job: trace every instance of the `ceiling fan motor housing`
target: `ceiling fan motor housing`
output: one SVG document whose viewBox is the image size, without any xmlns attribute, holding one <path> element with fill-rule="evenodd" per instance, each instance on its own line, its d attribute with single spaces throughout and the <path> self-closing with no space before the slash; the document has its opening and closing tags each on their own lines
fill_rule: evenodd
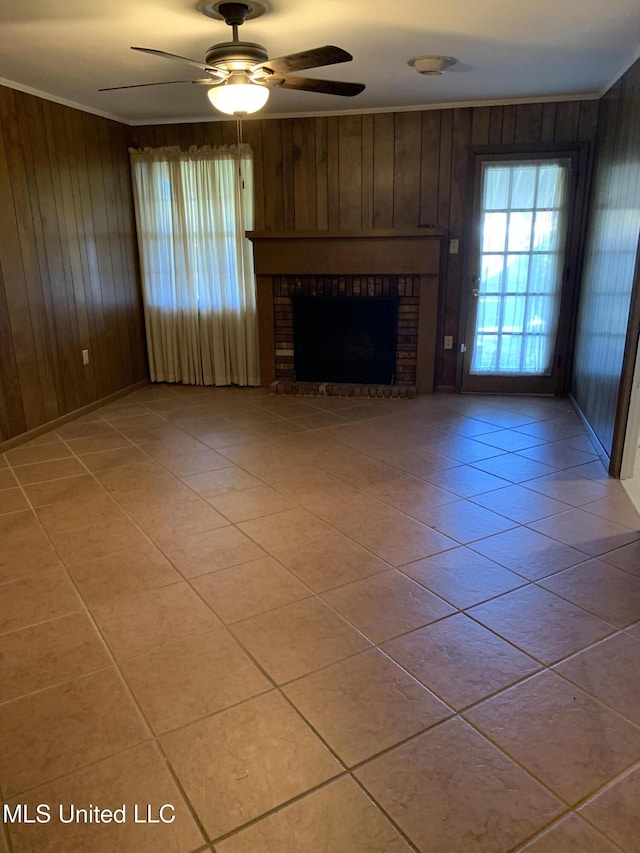
<svg viewBox="0 0 640 853">
<path fill-rule="evenodd" d="M 247 69 L 254 65 L 268 61 L 268 55 L 264 46 L 254 43 L 240 41 L 219 43 L 208 48 L 205 59 L 206 64 L 213 67 L 222 64 L 229 70 Z"/>
</svg>

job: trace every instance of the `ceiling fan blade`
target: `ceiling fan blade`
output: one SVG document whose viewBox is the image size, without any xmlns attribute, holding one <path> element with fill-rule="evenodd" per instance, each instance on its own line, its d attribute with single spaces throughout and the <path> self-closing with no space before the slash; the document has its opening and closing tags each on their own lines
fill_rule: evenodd
<svg viewBox="0 0 640 853">
<path fill-rule="evenodd" d="M 307 91 L 351 97 L 361 93 L 365 88 L 365 84 L 311 78 L 295 77 L 285 77 L 281 82 L 274 78 L 281 88 Z"/>
<path fill-rule="evenodd" d="M 126 85 L 122 86 L 108 87 L 97 89 L 101 92 L 145 87 L 179 83 L 205 83 L 211 84 L 213 81 L 209 79 L 199 80 L 195 81 L 187 80 L 176 80 L 155 82 L 151 83 Z"/>
<path fill-rule="evenodd" d="M 214 69 L 207 65 L 196 60 L 178 55 L 173 54 L 163 51 L 154 49 L 139 47 L 132 47 L 130 48 L 137 51 L 154 55 L 163 58 L 182 61 L 186 62 L 198 68 L 207 72 L 215 71 Z"/>
<path fill-rule="evenodd" d="M 313 49 L 268 60 L 253 67 L 252 71 L 259 68 L 267 68 L 278 74 L 285 74 L 302 70 L 351 61 L 353 58 L 351 54 L 335 46 L 324 46 Z"/>
</svg>

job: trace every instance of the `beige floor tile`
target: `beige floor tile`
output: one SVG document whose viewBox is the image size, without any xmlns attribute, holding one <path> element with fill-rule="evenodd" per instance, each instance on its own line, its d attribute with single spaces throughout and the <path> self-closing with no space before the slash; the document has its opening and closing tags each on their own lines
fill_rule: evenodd
<svg viewBox="0 0 640 853">
<path fill-rule="evenodd" d="M 348 766 L 352 766 L 439 722 L 452 713 L 448 708 L 377 649 L 372 649 L 311 674 L 284 687 L 285 693 L 314 728 Z"/>
<path fill-rule="evenodd" d="M 466 717 L 502 748 L 570 804 L 574 804 L 597 789 L 640 758 L 640 730 L 573 685 L 553 673 L 544 672 L 482 703 L 466 713 Z"/>
<path fill-rule="evenodd" d="M 295 508 L 296 504 L 289 498 L 267 485 L 261 485 L 248 489 L 238 490 L 222 495 L 209 498 L 209 503 L 233 523 L 240 522 Z"/>
<path fill-rule="evenodd" d="M 27 802 L 33 812 L 39 803 L 52 804 L 52 821 L 45 825 L 14 825 L 11 830 L 14 849 L 29 853 L 111 853 L 116 850 L 123 853 L 190 853 L 201 845 L 204 841 L 156 745 L 148 743 L 140 745 L 42 786 L 20 798 L 20 802 Z M 104 809 L 120 809 L 124 806 L 124 823 L 81 824 L 60 824 L 58 818 L 59 803 L 64 807 L 63 816 L 68 819 L 70 803 L 84 809 L 90 804 L 97 804 Z M 147 816 L 147 802 L 152 808 L 151 814 L 157 821 L 161 807 L 167 803 L 176 810 L 166 809 L 161 813 L 168 819 L 175 818 L 171 823 L 135 823 L 136 806 L 140 820 Z"/>
<path fill-rule="evenodd" d="M 164 423 L 164 419 L 148 410 L 140 414 L 124 416 L 118 416 L 118 413 L 111 413 L 109 417 L 109 422 L 116 428 L 126 434 L 130 430 L 156 427 Z"/>
<path fill-rule="evenodd" d="M 600 557 L 601 560 L 624 570 L 640 578 L 640 541 L 636 541 L 621 548 L 604 553 Z"/>
<path fill-rule="evenodd" d="M 619 850 L 599 832 L 575 814 L 571 814 L 540 836 L 536 840 L 522 848 L 522 853 L 565 853 L 615 853 Z"/>
<path fill-rule="evenodd" d="M 146 739 L 148 731 L 115 669 L 111 667 L 0 705 L 0 768 L 5 796 L 11 796 L 123 750 Z"/>
<path fill-rule="evenodd" d="M 527 528 L 521 527 L 472 543 L 470 548 L 481 554 L 530 580 L 536 580 L 550 574 L 585 561 L 588 557 L 585 553 Z"/>
<path fill-rule="evenodd" d="M 611 637 L 571 658 L 556 667 L 558 672 L 625 716 L 640 725 L 640 684 L 636 678 L 629 675 L 640 672 L 640 642 L 627 634 L 622 633 Z"/>
<path fill-rule="evenodd" d="M 338 478 L 354 488 L 364 490 L 376 485 L 380 485 L 397 477 L 399 469 L 385 463 L 356 452 L 350 462 L 341 462 L 333 466 L 327 466 L 327 470 Z"/>
<path fill-rule="evenodd" d="M 62 440 L 55 431 L 51 430 L 29 440 L 20 445 L 22 447 L 33 447 L 48 444 L 62 443 Z M 2 467 L 2 463 L 0 461 L 0 467 Z"/>
<path fill-rule="evenodd" d="M 68 447 L 78 456 L 82 456 L 86 454 L 91 454 L 123 448 L 131 448 L 132 444 L 126 437 L 119 433 L 107 433 L 109 434 L 92 436 L 67 440 Z"/>
<path fill-rule="evenodd" d="M 69 477 L 86 473 L 86 469 L 76 457 L 70 457 L 68 458 L 27 464 L 14 469 L 14 474 L 21 485 L 28 485 L 63 478 Z"/>
<path fill-rule="evenodd" d="M 461 720 L 452 720 L 420 735 L 360 768 L 356 774 L 375 799 L 421 851 L 446 851 L 481 850 L 485 853 L 503 853 L 529 837 L 563 810 L 562 804 L 515 763 Z"/>
<path fill-rule="evenodd" d="M 85 501 L 96 497 L 101 498 L 105 493 L 103 487 L 91 475 L 84 473 L 77 476 L 25 486 L 25 493 L 34 507 L 38 508 L 64 501 Z"/>
<path fill-rule="evenodd" d="M 15 488 L 17 486 L 17 482 L 11 470 L 7 467 L 3 467 L 0 462 L 0 490 Z M 4 460 L 4 466 L 8 465 L 5 460 Z M 0 457 L 1 460 L 4 457 Z"/>
<path fill-rule="evenodd" d="M 618 523 L 623 525 L 632 529 L 637 529 L 640 525 L 640 517 L 638 512 L 625 491 L 621 494 L 613 494 L 602 500 L 583 505 L 582 509 L 585 511 Z"/>
<path fill-rule="evenodd" d="M 389 566 L 342 534 L 333 530 L 319 539 L 303 545 L 277 552 L 278 560 L 291 570 L 315 591 L 319 592 L 387 570 Z"/>
<path fill-rule="evenodd" d="M 230 464 L 230 467 L 198 473 L 182 477 L 183 482 L 196 493 L 203 497 L 208 498 L 242 489 L 260 485 L 261 481 L 237 466 Z"/>
<path fill-rule="evenodd" d="M 445 504 L 412 514 L 418 520 L 462 544 L 467 544 L 475 540 L 498 534 L 515 527 L 515 522 L 493 512 L 467 500 L 462 500 L 455 503 Z"/>
<path fill-rule="evenodd" d="M 495 448 L 474 439 L 461 436 L 444 434 L 440 437 L 428 439 L 421 445 L 428 449 L 458 462 L 470 464 L 482 460 L 497 456 L 501 453 L 500 449 Z"/>
<path fill-rule="evenodd" d="M 559 445 L 555 442 L 552 442 L 521 450 L 520 453 L 524 456 L 559 469 L 565 469 L 595 461 L 597 457 L 594 450 L 588 453 L 578 449 L 573 448 L 564 442 Z"/>
<path fill-rule="evenodd" d="M 0 636 L 0 703 L 110 665 L 111 660 L 102 641 L 86 613 L 77 613 Z"/>
<path fill-rule="evenodd" d="M 279 463 L 276 467 L 261 471 L 261 466 L 257 465 L 252 469 L 255 474 L 297 502 L 304 505 L 356 494 L 353 487 L 331 474 L 307 464 L 298 466 L 290 459 Z"/>
<path fill-rule="evenodd" d="M 274 679 L 277 683 L 283 683 L 342 659 L 365 649 L 371 644 L 322 602 L 314 598 L 309 598 L 235 624 L 232 630 L 239 640 Z"/>
<path fill-rule="evenodd" d="M 261 470 L 276 470 L 279 466 L 284 466 L 282 474 L 295 472 L 296 457 L 287 452 L 287 449 L 261 437 L 259 440 L 246 442 L 241 440 L 229 441 L 227 446 L 223 447 L 219 452 L 233 463 L 241 466 L 245 469 L 251 471 L 255 468 Z"/>
<path fill-rule="evenodd" d="M 256 560 L 195 578 L 192 584 L 222 620 L 226 623 L 236 622 L 310 596 L 312 592 L 290 572 L 274 559 L 269 556 Z"/>
<path fill-rule="evenodd" d="M 183 575 L 188 578 L 194 577 L 233 566 L 266 556 L 266 552 L 235 527 L 227 526 L 216 530 L 211 530 L 189 536 L 176 536 L 169 542 L 163 541 L 162 546 L 165 553 Z"/>
<path fill-rule="evenodd" d="M 161 741 L 180 782 L 210 836 L 215 838 L 241 826 L 338 774 L 341 768 L 312 732 L 289 705 L 275 693 L 270 693 L 164 736 Z"/>
<path fill-rule="evenodd" d="M 569 509 L 569 505 L 526 488 L 519 485 L 513 485 L 473 497 L 473 502 L 522 524 L 526 524 Z"/>
<path fill-rule="evenodd" d="M 77 419 L 57 429 L 58 435 L 66 440 L 70 439 L 91 437 L 101 435 L 114 435 L 118 433 L 109 422 L 96 414 L 90 419 Z"/>
<path fill-rule="evenodd" d="M 427 475 L 425 479 L 435 485 L 460 497 L 468 498 L 507 486 L 507 481 L 503 478 L 487 473 L 476 468 L 462 465 Z"/>
<path fill-rule="evenodd" d="M 54 761 L 81 756 L 60 778 L 32 791 L 38 797 L 136 798 L 144 777 L 163 775 L 164 758 L 149 745 L 93 757 L 93 742 L 111 740 L 98 723 L 90 733 L 82 699 L 57 702 L 60 689 L 111 672 L 108 639 L 157 733 L 202 731 L 202 746 L 193 742 L 193 766 L 206 782 L 197 795 L 220 814 L 239 813 L 224 841 L 207 840 L 191 830 L 163 835 L 163 827 L 105 827 L 98 846 L 95 828 L 62 827 L 68 834 L 45 835 L 52 827 L 15 827 L 14 847 L 84 853 L 89 839 L 98 851 L 193 853 L 210 849 L 297 852 L 406 849 L 381 808 L 348 779 L 314 778 L 316 754 L 328 757 L 312 726 L 349 762 L 364 760 L 363 770 L 404 754 L 379 781 L 391 809 L 417 849 L 435 851 L 535 849 L 587 853 L 612 849 L 590 818 L 569 817 L 513 752 L 512 758 L 462 723 L 438 722 L 439 699 L 456 709 L 489 707 L 536 680 L 542 662 L 554 667 L 567 701 L 548 691 L 504 727 L 525 740 L 538 719 L 545 737 L 530 738 L 536 759 L 601 767 L 613 719 L 637 726 L 640 620 L 635 593 L 640 585 L 638 522 L 622 489 L 595 459 L 582 427 L 566 400 L 438 395 L 404 401 L 274 396 L 265 389 L 195 388 L 153 384 L 59 430 L 17 447 L 11 463 L 30 480 L 22 487 L 37 514 L 25 509 L 10 462 L 0 453 L 0 704 L 0 709 L 48 696 L 43 739 Z M 280 737 L 268 719 L 257 742 L 235 714 L 257 705 L 255 731 L 264 721 L 260 712 L 274 678 L 298 702 L 309 723 L 282 697 L 274 696 L 317 750 L 294 760 L 297 738 Z M 64 548 L 79 548 L 69 583 L 47 531 Z M 620 785 L 617 766 L 591 795 L 595 803 Z M 470 608 L 468 615 L 425 615 L 425 606 L 439 601 L 444 608 Z M 621 815 L 619 845 L 633 850 L 637 833 Z M 92 467 L 68 476 L 69 448 Z M 635 746 L 619 747 L 616 727 L 612 746 L 633 766 Z M 340 415 L 340 427 L 313 424 L 317 414 Z M 274 806 L 267 796 L 270 776 L 281 777 Z M 356 624 L 373 638 L 391 636 L 376 652 Z M 352 624 L 316 594 L 335 600 Z M 67 736 L 72 707 L 81 724 Z M 39 767 L 36 755 L 11 765 Z M 433 744 L 434 759 L 424 757 L 422 743 Z M 302 782 L 289 787 L 291 765 Z M 155 756 L 152 763 L 132 757 L 143 752 Z M 216 749 L 226 756 L 219 775 Z M 130 686 L 118 682 L 130 702 Z M 75 588 L 91 609 L 87 615 Z"/>
<path fill-rule="evenodd" d="M 21 489 L 16 487 L 2 490 L 0 492 L 0 515 L 22 511 L 29 510 L 30 507 Z"/>
<path fill-rule="evenodd" d="M 614 627 L 543 589 L 530 585 L 469 609 L 469 615 L 540 661 L 550 664 L 580 650 L 613 632 Z"/>
<path fill-rule="evenodd" d="M 30 510 L 26 510 L 11 514 L 0 518 L 0 540 L 3 546 L 3 552 L 7 551 L 24 549 L 33 544 L 35 540 L 46 542 L 47 538 L 34 512 Z"/>
<path fill-rule="evenodd" d="M 142 485 L 134 488 L 114 489 L 111 493 L 121 506 L 126 509 L 137 522 L 146 522 L 152 524 L 155 519 L 159 525 L 164 519 L 173 512 L 177 515 L 185 514 L 191 506 L 204 502 L 176 478 L 168 474 L 158 478 L 158 482 L 146 482 Z"/>
<path fill-rule="evenodd" d="M 64 562 L 70 566 L 86 561 L 101 558 L 117 551 L 134 549 L 146 541 L 146 537 L 139 528 L 126 517 L 111 520 L 87 529 L 77 530 L 49 530 L 50 534 L 57 551 Z"/>
<path fill-rule="evenodd" d="M 544 440 L 509 429 L 500 429 L 495 431 L 477 436 L 477 440 L 482 443 L 503 451 L 514 452 L 522 450 L 542 444 Z"/>
<path fill-rule="evenodd" d="M 199 450 L 194 450 L 163 461 L 164 466 L 172 473 L 176 476 L 182 478 L 187 476 L 229 467 L 231 464 L 227 458 L 216 452 L 210 449 L 205 449 Z"/>
<path fill-rule="evenodd" d="M 640 578 L 636 579 L 625 572 L 598 560 L 594 559 L 544 579 L 539 583 L 544 587 L 605 620 L 622 628 L 640 620 Z"/>
<path fill-rule="evenodd" d="M 0 584 L 19 580 L 23 578 L 40 576 L 62 568 L 62 565 L 49 541 L 41 534 L 43 539 L 37 538 L 28 546 L 4 548 L 0 548 Z M 0 520 L 13 518 L 13 514 L 6 516 L 1 516 Z"/>
<path fill-rule="evenodd" d="M 554 473 L 553 468 L 522 456 L 516 453 L 506 453 L 499 456 L 475 462 L 473 467 L 490 475 L 501 478 L 514 484 L 519 483 L 524 484 L 533 479 Z"/>
<path fill-rule="evenodd" d="M 384 645 L 384 650 L 421 682 L 456 709 L 461 709 L 531 674 L 541 667 L 538 663 L 463 614 L 458 614 L 393 640 Z"/>
<path fill-rule="evenodd" d="M 640 799 L 640 770 L 636 769 L 633 773 L 626 775 L 612 786 L 597 796 L 580 810 L 586 818 L 615 842 L 625 851 L 636 851 L 640 835 L 640 813 L 638 809 L 638 803 Z"/>
<path fill-rule="evenodd" d="M 201 634 L 124 662 L 120 667 L 150 724 L 156 733 L 166 732 L 254 696 L 271 688 L 270 683 L 226 631 L 219 629 L 212 632 Z"/>
<path fill-rule="evenodd" d="M 126 517 L 123 511 L 113 499 L 104 490 L 101 494 L 89 497 L 84 500 L 59 501 L 55 504 L 39 507 L 36 512 L 41 523 L 52 537 L 76 531 L 83 531 L 109 524 L 111 522 L 124 521 Z"/>
<path fill-rule="evenodd" d="M 640 534 L 639 529 L 632 530 L 622 525 L 597 516 L 579 509 L 575 509 L 531 524 L 534 529 L 565 544 L 580 550 L 591 556 L 598 556 L 604 553 L 631 543 L 639 538 Z"/>
<path fill-rule="evenodd" d="M 458 496 L 423 480 L 405 474 L 400 476 L 395 480 L 390 480 L 381 485 L 372 487 L 366 492 L 403 512 L 411 515 L 416 511 L 422 511 L 435 506 L 448 503 L 457 500 Z"/>
<path fill-rule="evenodd" d="M 155 461 L 149 460 L 142 463 L 126 465 L 95 473 L 95 477 L 97 481 L 120 501 L 124 497 L 130 499 L 136 497 L 142 500 L 149 500 L 158 494 L 163 494 L 174 489 L 177 484 L 176 478 Z"/>
<path fill-rule="evenodd" d="M 81 602 L 63 570 L 59 568 L 54 568 L 44 572 L 4 583 L 1 588 L 0 605 L 0 634 L 17 630 L 79 611 L 82 607 Z"/>
<path fill-rule="evenodd" d="M 464 546 L 461 546 L 402 566 L 402 572 L 420 583 L 458 608 L 466 608 L 504 593 L 526 584 L 525 579 Z"/>
<path fill-rule="evenodd" d="M 185 582 L 149 591 L 141 594 L 124 596 L 93 605 L 92 613 L 116 659 L 120 660 L 147 652 L 157 647 L 169 644 L 220 626 L 220 621 Z"/>
<path fill-rule="evenodd" d="M 331 529 L 328 525 L 306 510 L 301 508 L 296 508 L 246 522 L 240 523 L 237 528 L 271 553 L 276 553 L 287 548 L 308 543 L 329 533 Z"/>
<path fill-rule="evenodd" d="M 379 643 L 454 613 L 454 609 L 432 593 L 397 571 L 391 570 L 331 590 L 323 594 L 323 599 L 374 642 Z"/>
<path fill-rule="evenodd" d="M 70 567 L 69 571 L 82 596 L 89 606 L 105 603 L 119 597 L 161 588 L 182 581 L 183 577 L 176 571 L 160 551 L 150 542 L 145 541 L 135 548 L 116 552 L 97 560 L 81 562 Z"/>
<path fill-rule="evenodd" d="M 448 549 L 457 546 L 458 543 L 413 519 L 407 517 L 392 523 L 382 524 L 369 523 L 350 532 L 350 536 L 366 548 L 393 566 L 399 566 Z"/>
<path fill-rule="evenodd" d="M 193 494 L 188 501 L 169 499 L 132 510 L 132 514 L 141 528 L 153 539 L 160 544 L 170 544 L 181 538 L 188 538 L 192 535 L 228 526 L 229 521 L 205 501 Z"/>
<path fill-rule="evenodd" d="M 130 445 L 128 446 L 105 450 L 98 452 L 86 453 L 80 454 L 80 459 L 89 471 L 94 472 L 105 471 L 124 466 L 147 462 L 149 457 L 137 447 Z"/>
<path fill-rule="evenodd" d="M 308 504 L 306 508 L 342 532 L 348 532 L 368 524 L 392 523 L 403 518 L 403 514 L 374 497 L 364 494 L 355 494 L 341 497 L 326 501 Z"/>
<path fill-rule="evenodd" d="M 6 458 L 10 465 L 14 467 L 62 459 L 73 455 L 70 449 L 62 442 L 48 444 L 17 447 L 6 452 Z"/>
<path fill-rule="evenodd" d="M 596 481 L 581 477 L 571 471 L 556 471 L 541 477 L 530 480 L 526 485 L 530 489 L 576 507 L 608 497 L 608 491 L 606 487 Z"/>
<path fill-rule="evenodd" d="M 281 853 L 325 853 L 329 851 L 333 853 L 402 853 L 411 849 L 391 824 L 350 778 L 343 778 L 327 785 L 216 845 L 218 853 L 266 853 L 277 850 Z"/>
</svg>

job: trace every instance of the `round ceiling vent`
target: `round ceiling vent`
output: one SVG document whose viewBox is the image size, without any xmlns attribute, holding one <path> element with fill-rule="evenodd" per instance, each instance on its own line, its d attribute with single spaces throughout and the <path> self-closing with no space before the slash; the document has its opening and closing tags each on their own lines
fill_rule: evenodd
<svg viewBox="0 0 640 853">
<path fill-rule="evenodd" d="M 408 64 L 416 69 L 420 74 L 429 75 L 441 75 L 457 61 L 453 57 L 445 56 L 426 56 L 412 59 L 408 61 Z"/>
</svg>

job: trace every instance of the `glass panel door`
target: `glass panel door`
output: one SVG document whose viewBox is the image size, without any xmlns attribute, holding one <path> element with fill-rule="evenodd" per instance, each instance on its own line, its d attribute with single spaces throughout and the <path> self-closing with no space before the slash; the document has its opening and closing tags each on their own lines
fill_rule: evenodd
<svg viewBox="0 0 640 853">
<path fill-rule="evenodd" d="M 494 160 L 480 162 L 479 188 L 480 202 L 476 216 L 477 243 L 474 251 L 478 273 L 474 279 L 470 305 L 464 390 L 504 390 L 492 380 L 502 378 L 551 377 L 555 364 L 557 331 L 563 278 L 571 159 L 548 159 Z M 520 391 L 535 390 L 525 384 Z"/>
</svg>

